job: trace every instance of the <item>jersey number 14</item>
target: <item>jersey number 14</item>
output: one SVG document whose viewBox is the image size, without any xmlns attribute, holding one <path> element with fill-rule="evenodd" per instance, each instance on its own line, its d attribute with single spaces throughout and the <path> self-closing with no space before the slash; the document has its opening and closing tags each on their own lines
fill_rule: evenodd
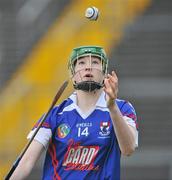
<svg viewBox="0 0 172 180">
<path fill-rule="evenodd" d="M 85 127 L 84 129 L 80 127 L 78 129 L 78 137 L 83 136 L 88 136 L 89 135 L 88 128 L 89 127 Z"/>
</svg>

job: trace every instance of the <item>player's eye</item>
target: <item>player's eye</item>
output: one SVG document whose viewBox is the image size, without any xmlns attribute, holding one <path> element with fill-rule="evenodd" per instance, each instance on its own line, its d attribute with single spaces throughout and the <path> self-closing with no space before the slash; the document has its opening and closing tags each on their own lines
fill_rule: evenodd
<svg viewBox="0 0 172 180">
<path fill-rule="evenodd" d="M 86 62 L 79 60 L 81 61 L 78 61 L 79 66 L 80 65 L 84 65 L 85 63 Z"/>
<path fill-rule="evenodd" d="M 98 60 L 94 60 L 93 59 L 92 64 L 99 64 L 101 62 Z"/>
</svg>

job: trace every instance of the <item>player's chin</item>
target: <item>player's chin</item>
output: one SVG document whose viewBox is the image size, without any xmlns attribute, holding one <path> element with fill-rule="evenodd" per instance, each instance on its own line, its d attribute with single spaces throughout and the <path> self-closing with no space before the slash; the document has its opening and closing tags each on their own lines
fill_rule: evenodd
<svg viewBox="0 0 172 180">
<path fill-rule="evenodd" d="M 92 77 L 83 77 L 83 81 L 94 81 L 96 80 Z"/>
</svg>

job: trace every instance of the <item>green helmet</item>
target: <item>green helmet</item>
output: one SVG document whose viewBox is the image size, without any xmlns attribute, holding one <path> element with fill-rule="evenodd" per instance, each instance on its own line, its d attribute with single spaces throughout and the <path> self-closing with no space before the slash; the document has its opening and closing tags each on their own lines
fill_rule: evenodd
<svg viewBox="0 0 172 180">
<path fill-rule="evenodd" d="M 72 73 L 73 75 L 74 73 L 74 67 L 75 61 L 81 57 L 87 56 L 91 54 L 93 56 L 99 57 L 102 61 L 103 72 L 106 73 L 107 73 L 108 63 L 108 59 L 105 52 L 103 48 L 99 46 L 79 46 L 81 47 L 74 48 L 71 54 L 69 61 L 68 66 Z"/>
</svg>

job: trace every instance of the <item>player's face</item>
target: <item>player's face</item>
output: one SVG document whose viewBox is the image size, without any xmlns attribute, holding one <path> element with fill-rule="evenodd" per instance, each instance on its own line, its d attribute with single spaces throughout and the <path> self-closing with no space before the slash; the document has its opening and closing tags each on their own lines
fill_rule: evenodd
<svg viewBox="0 0 172 180">
<path fill-rule="evenodd" d="M 104 74 L 102 72 L 102 62 L 98 57 L 90 56 L 87 56 L 80 58 L 76 61 L 75 66 L 75 74 L 73 78 L 77 83 L 84 81 L 92 81 L 99 82 L 99 83 L 103 82 L 104 76 Z"/>
</svg>

